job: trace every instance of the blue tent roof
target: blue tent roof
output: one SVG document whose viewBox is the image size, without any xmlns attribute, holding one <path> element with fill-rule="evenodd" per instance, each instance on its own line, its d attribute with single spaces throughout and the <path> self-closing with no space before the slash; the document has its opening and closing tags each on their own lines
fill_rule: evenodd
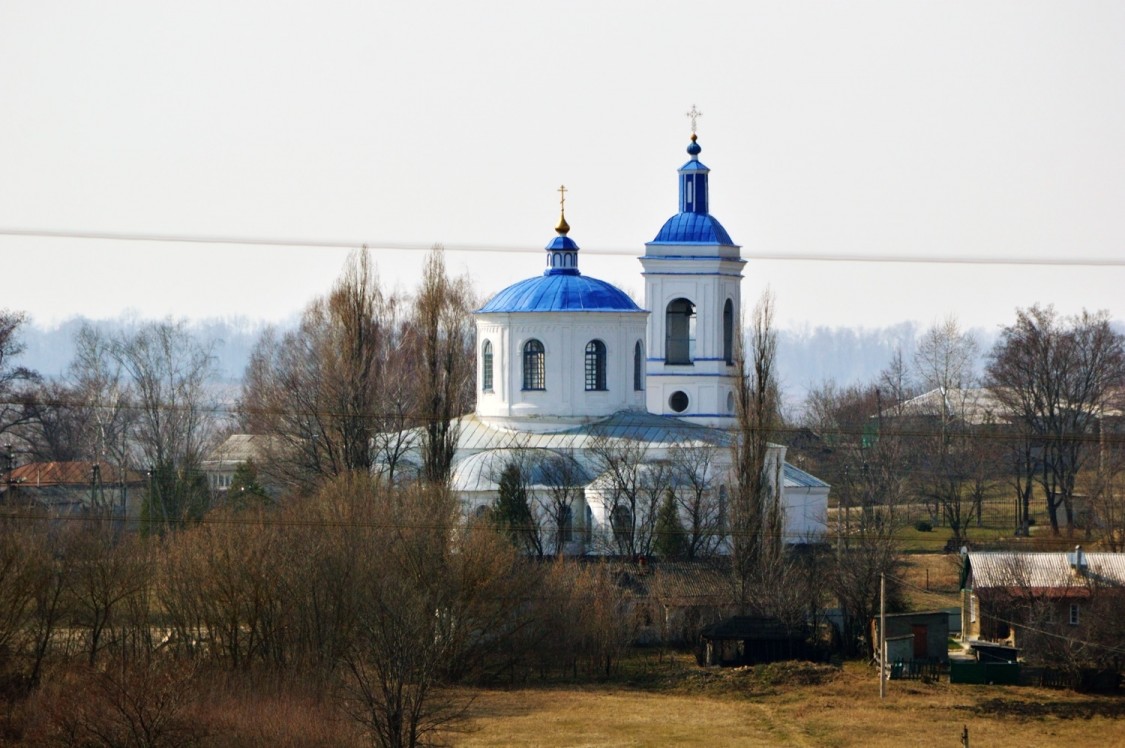
<svg viewBox="0 0 1125 748">
<path fill-rule="evenodd" d="M 574 240 L 564 235 L 560 235 L 553 238 L 551 242 L 546 247 L 547 250 L 572 250 L 577 251 L 579 248 Z"/>
<path fill-rule="evenodd" d="M 668 219 L 656 237 L 651 243 L 656 244 L 697 244 L 734 245 L 727 232 L 717 219 L 708 214 L 689 212 L 681 212 Z"/>
<path fill-rule="evenodd" d="M 477 312 L 483 313 L 498 312 L 602 311 L 642 311 L 624 292 L 607 282 L 581 275 L 549 274 L 521 281 L 499 292 Z"/>
</svg>

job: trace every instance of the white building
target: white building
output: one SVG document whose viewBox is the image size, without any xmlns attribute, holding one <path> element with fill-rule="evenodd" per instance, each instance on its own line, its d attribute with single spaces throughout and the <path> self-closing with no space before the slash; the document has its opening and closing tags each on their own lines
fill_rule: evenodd
<svg viewBox="0 0 1125 748">
<path fill-rule="evenodd" d="M 475 413 L 460 419 L 458 447 L 453 468 L 453 488 L 463 497 L 468 515 L 479 514 L 496 499 L 500 475 L 511 462 L 520 465 L 538 513 L 558 515 L 549 539 L 569 552 L 613 552 L 623 528 L 644 525 L 641 511 L 651 514 L 653 491 L 671 489 L 680 497 L 695 480 L 677 465 L 689 451 L 706 450 L 704 488 L 714 522 L 722 524 L 729 487 L 730 443 L 735 407 L 734 344 L 741 312 L 740 286 L 744 259 L 719 221 L 709 214 L 709 170 L 699 161 L 700 147 L 693 132 L 687 151 L 690 158 L 678 171 L 679 211 L 666 222 L 641 256 L 648 310 L 641 309 L 625 293 L 608 283 L 580 274 L 578 247 L 562 214 L 546 253 L 546 272 L 501 290 L 476 312 L 477 354 L 477 405 Z M 772 447 L 767 474 L 782 477 L 778 496 L 784 508 L 786 536 L 799 543 L 824 531 L 829 485 L 786 463 L 784 446 Z M 559 482 L 564 474 L 574 490 L 559 498 Z M 621 492 L 631 493 L 630 507 L 622 508 Z M 630 463 L 625 478 L 619 475 L 622 462 Z M 636 493 L 647 497 L 638 508 Z"/>
</svg>

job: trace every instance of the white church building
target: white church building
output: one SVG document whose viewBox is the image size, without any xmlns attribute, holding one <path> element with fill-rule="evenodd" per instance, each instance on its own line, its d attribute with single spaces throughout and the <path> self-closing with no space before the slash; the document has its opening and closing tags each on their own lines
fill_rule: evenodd
<svg viewBox="0 0 1125 748">
<path fill-rule="evenodd" d="M 661 228 L 640 257 L 645 283 L 644 309 L 618 288 L 580 272 L 580 250 L 565 219 L 565 202 L 554 237 L 545 249 L 545 272 L 501 290 L 475 312 L 477 357 L 476 412 L 460 419 L 452 482 L 469 516 L 482 514 L 497 499 L 500 476 L 510 463 L 519 465 L 534 508 L 545 523 L 549 545 L 570 553 L 614 552 L 615 540 L 647 523 L 651 531 L 654 490 L 703 498 L 720 537 L 729 485 L 736 382 L 734 348 L 741 311 L 742 260 L 739 247 L 709 210 L 709 170 L 699 159 L 701 148 L 694 133 L 687 148 L 689 159 L 678 171 L 679 209 Z M 785 447 L 774 445 L 767 470 L 784 510 L 786 537 L 796 544 L 824 532 L 829 485 L 785 462 Z M 707 454 L 689 473 L 682 468 L 686 456 Z M 689 500 L 684 499 L 680 522 L 690 526 Z M 713 547 L 722 550 L 725 541 L 718 536 Z"/>
</svg>

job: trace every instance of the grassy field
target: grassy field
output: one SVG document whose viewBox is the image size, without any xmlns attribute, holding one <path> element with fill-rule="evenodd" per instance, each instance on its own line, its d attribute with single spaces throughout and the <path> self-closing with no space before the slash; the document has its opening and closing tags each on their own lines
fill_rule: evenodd
<svg viewBox="0 0 1125 748">
<path fill-rule="evenodd" d="M 451 737 L 454 744 L 468 746 L 656 746 L 679 745 L 734 746 L 958 746 L 965 725 L 974 746 L 1039 746 L 1072 745 L 1125 746 L 1125 698 L 1018 687 L 994 687 L 891 681 L 886 701 L 880 701 L 875 670 L 857 663 L 838 668 L 823 665 L 783 664 L 728 671 L 698 669 L 681 655 L 668 664 L 650 663 L 647 677 L 630 684 L 473 691 L 467 732 Z"/>
</svg>

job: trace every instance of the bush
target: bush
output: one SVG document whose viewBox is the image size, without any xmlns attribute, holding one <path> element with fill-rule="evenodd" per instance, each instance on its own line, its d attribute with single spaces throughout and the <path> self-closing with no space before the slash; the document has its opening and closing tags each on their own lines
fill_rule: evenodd
<svg viewBox="0 0 1125 748">
<path fill-rule="evenodd" d="M 925 520 L 919 520 L 914 523 L 914 529 L 920 532 L 933 532 L 933 525 L 931 521 Z"/>
</svg>

